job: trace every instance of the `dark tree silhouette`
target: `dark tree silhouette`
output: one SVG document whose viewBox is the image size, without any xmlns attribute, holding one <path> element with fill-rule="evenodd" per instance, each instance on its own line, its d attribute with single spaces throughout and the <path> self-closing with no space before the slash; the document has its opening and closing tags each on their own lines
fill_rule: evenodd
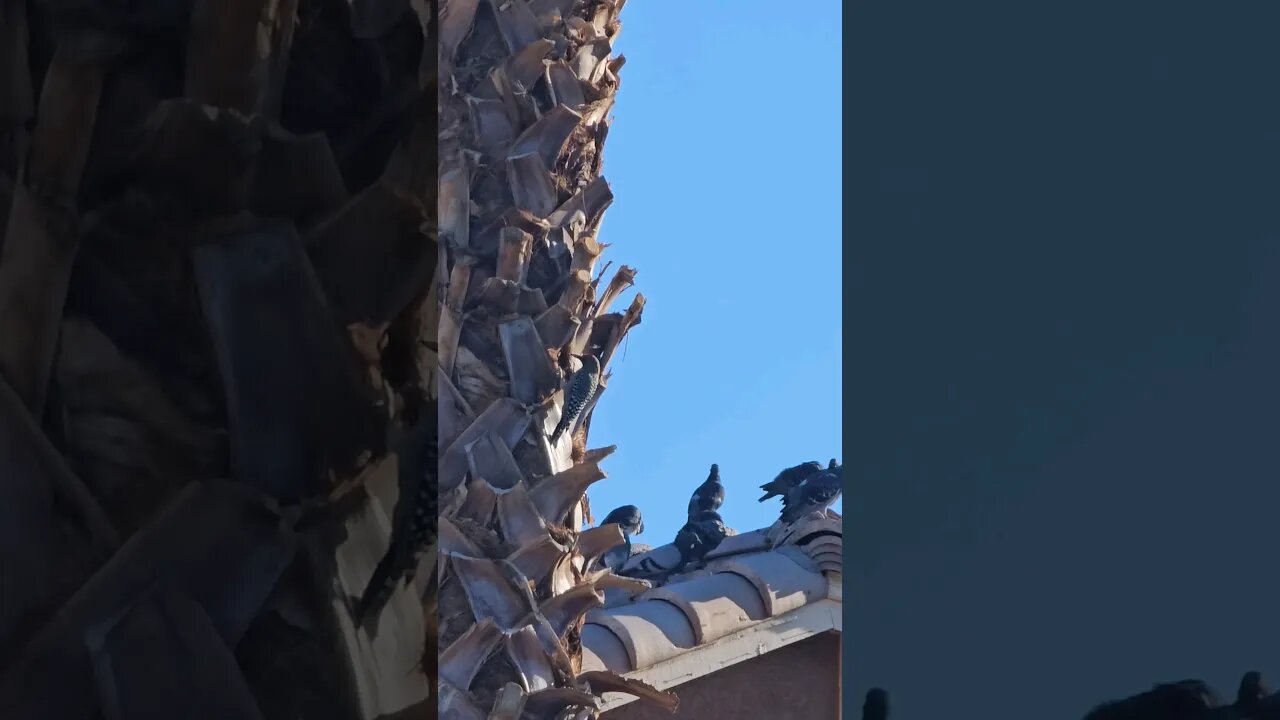
<svg viewBox="0 0 1280 720">
<path fill-rule="evenodd" d="M 1260 672 L 1250 671 L 1244 674 L 1238 687 L 1236 699 L 1231 707 L 1233 720 L 1280 720 L 1280 695 L 1272 694 L 1263 681 Z"/>
<path fill-rule="evenodd" d="M 889 696 L 887 691 L 881 688 L 872 688 L 866 694 L 863 706 L 862 715 L 862 720 L 888 720 L 889 716 Z"/>
<path fill-rule="evenodd" d="M 1085 716 L 1084 720 L 1207 720 L 1224 717 L 1215 711 L 1220 705 L 1214 692 L 1207 684 L 1199 680 L 1190 679 L 1176 682 L 1157 685 L 1150 690 L 1124 699 L 1105 703 L 1095 708 Z"/>
</svg>

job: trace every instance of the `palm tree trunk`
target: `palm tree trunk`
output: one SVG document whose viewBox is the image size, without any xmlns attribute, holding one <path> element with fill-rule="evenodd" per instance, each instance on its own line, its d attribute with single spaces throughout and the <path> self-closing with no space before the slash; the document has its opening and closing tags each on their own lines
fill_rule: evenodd
<svg viewBox="0 0 1280 720">
<path fill-rule="evenodd" d="M 439 341 L 441 542 L 440 633 L 441 716 L 448 718 L 586 717 L 593 714 L 593 696 L 607 688 L 626 688 L 670 705 L 674 698 L 601 675 L 580 676 L 579 630 L 585 613 L 602 603 L 602 588 L 621 579 L 589 571 L 591 559 L 623 539 L 616 526 L 581 535 L 587 486 L 606 477 L 599 464 L 614 448 L 586 449 L 591 411 L 607 384 L 609 360 L 627 332 L 639 322 L 645 299 L 638 294 L 624 312 L 609 312 L 618 295 L 633 283 L 634 270 L 623 266 L 602 292 L 596 266 L 603 249 L 596 235 L 612 196 L 600 170 L 622 58 L 611 55 L 622 0 L 445 0 L 440 11 L 440 228 L 444 259 L 439 265 L 442 308 Z M 572 427 L 554 443 L 548 439 L 562 412 L 566 380 L 590 353 L 602 366 L 600 389 Z"/>
<path fill-rule="evenodd" d="M 407 0 L 204 0 L 121 3 L 0 1 L 0 404 L 0 564 L 13 581 L 0 591 L 0 716 L 69 720 L 146 715 L 325 720 L 378 717 L 427 706 L 435 680 L 428 677 L 431 552 L 415 583 L 397 585 L 384 614 L 358 628 L 349 608 L 389 543 L 400 461 L 394 445 L 422 417 L 433 417 L 435 297 L 428 290 L 439 254 L 435 236 L 435 48 L 433 3 Z"/>
</svg>

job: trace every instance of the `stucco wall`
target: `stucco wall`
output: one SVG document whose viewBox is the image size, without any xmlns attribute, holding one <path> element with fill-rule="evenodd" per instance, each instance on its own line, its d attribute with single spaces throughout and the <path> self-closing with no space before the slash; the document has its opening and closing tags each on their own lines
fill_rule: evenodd
<svg viewBox="0 0 1280 720">
<path fill-rule="evenodd" d="M 840 716 L 840 634 L 833 632 L 826 632 L 747 661 L 736 664 L 674 688 L 680 699 L 679 711 L 673 716 L 638 700 L 602 714 L 603 720 L 652 720 L 691 719 L 714 720 L 720 718 L 786 720 L 837 720 Z"/>
</svg>

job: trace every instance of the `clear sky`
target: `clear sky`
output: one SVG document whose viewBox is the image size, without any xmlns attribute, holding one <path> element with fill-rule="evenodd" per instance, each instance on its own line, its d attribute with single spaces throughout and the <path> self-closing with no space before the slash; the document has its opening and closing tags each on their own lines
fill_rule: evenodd
<svg viewBox="0 0 1280 720">
<path fill-rule="evenodd" d="M 801 13 L 763 0 L 638 0 L 626 4 L 617 48 L 627 59 L 605 153 L 604 173 L 616 195 L 599 237 L 611 246 L 602 259 L 637 268 L 637 286 L 614 306 L 623 310 L 637 289 L 647 297 L 644 316 L 610 366 L 614 376 L 592 419 L 591 447 L 616 444 L 619 451 L 602 464 L 609 477 L 593 486 L 589 496 L 597 521 L 618 504 L 639 505 L 647 530 L 637 541 L 657 546 L 671 541 L 684 520 L 689 495 L 705 478 L 711 463 L 719 463 L 727 494 L 721 513 L 729 526 L 744 532 L 776 521 L 780 502 L 758 503 L 759 487 L 783 468 L 807 460 L 841 459 L 841 2 L 809 3 Z"/>
</svg>

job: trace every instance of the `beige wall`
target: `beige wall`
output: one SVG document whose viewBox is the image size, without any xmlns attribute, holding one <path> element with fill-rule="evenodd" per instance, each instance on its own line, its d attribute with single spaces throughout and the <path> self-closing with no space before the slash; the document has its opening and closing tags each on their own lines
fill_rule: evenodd
<svg viewBox="0 0 1280 720">
<path fill-rule="evenodd" d="M 680 699 L 680 708 L 674 716 L 638 700 L 602 714 L 603 720 L 655 720 L 688 719 L 715 720 L 719 718 L 785 720 L 837 720 L 840 716 L 840 633 L 826 632 L 747 661 L 742 662 L 673 688 Z"/>
</svg>

